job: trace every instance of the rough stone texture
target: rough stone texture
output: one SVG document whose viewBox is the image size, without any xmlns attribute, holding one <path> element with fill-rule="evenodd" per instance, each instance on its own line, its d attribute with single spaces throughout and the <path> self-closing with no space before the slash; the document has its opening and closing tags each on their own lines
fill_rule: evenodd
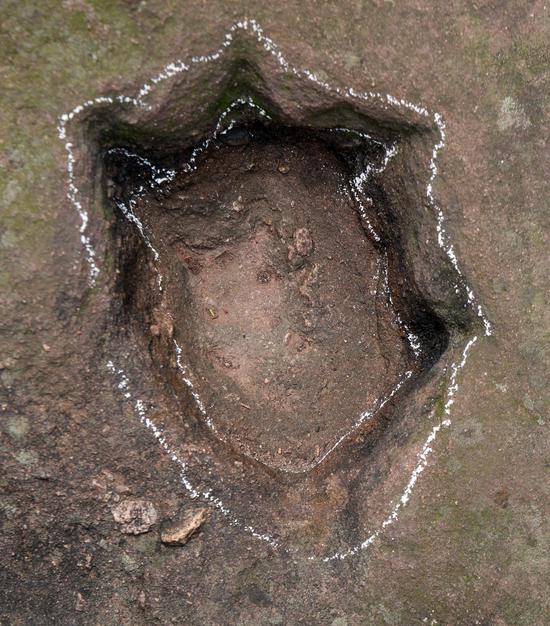
<svg viewBox="0 0 550 626">
<path fill-rule="evenodd" d="M 550 19 L 545 2 L 353 2 L 325 3 L 292 0 L 282 3 L 172 2 L 42 1 L 4 1 L 0 8 L 1 91 L 0 154 L 2 333 L 2 439 L 0 587 L 0 618 L 4 624 L 316 624 L 336 626 L 371 624 L 424 624 L 543 625 L 549 622 L 548 398 L 545 394 L 548 369 L 548 201 L 550 90 Z M 494 323 L 494 335 L 477 343 L 460 378 L 451 427 L 437 440 L 435 454 L 401 518 L 366 551 L 348 560 L 325 563 L 277 554 L 215 513 L 202 534 L 179 551 L 163 546 L 155 533 L 122 537 L 110 512 L 121 494 L 154 501 L 161 518 L 170 517 L 186 502 L 176 471 L 101 374 L 104 354 L 81 354 L 82 339 L 96 310 L 86 293 L 76 214 L 66 200 L 65 154 L 56 132 L 57 115 L 100 93 L 131 92 L 170 61 L 215 49 L 230 25 L 245 14 L 256 18 L 296 66 L 310 68 L 334 84 L 376 90 L 423 103 L 442 114 L 447 124 L 447 146 L 441 155 L 435 191 L 442 206 L 452 208 L 449 229 L 465 270 Z"/>
<path fill-rule="evenodd" d="M 156 523 L 158 519 L 158 515 L 154 506 L 151 502 L 144 500 L 135 500 L 130 499 L 122 501 L 113 507 L 112 512 L 114 520 L 120 525 L 120 528 L 123 533 L 138 535 L 149 531 Z"/>
</svg>

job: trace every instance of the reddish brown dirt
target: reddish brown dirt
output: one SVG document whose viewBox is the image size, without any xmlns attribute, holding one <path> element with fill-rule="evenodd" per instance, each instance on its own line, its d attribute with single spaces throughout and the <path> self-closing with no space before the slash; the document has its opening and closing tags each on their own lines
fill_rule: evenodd
<svg viewBox="0 0 550 626">
<path fill-rule="evenodd" d="M 206 406 L 209 423 L 220 437 L 230 441 L 246 454 L 270 466 L 291 471 L 307 470 L 344 434 L 350 431 L 364 411 L 374 412 L 378 402 L 389 395 L 411 362 L 385 287 L 384 257 L 366 236 L 348 190 L 348 173 L 335 155 L 318 140 L 294 140 L 292 136 L 265 137 L 259 130 L 250 144 L 238 146 L 219 144 L 212 148 L 193 174 L 182 172 L 167 188 L 141 197 L 135 211 L 161 256 L 160 269 L 164 282 L 164 306 L 174 320 L 174 337 L 183 348 L 182 357 Z"/>
</svg>

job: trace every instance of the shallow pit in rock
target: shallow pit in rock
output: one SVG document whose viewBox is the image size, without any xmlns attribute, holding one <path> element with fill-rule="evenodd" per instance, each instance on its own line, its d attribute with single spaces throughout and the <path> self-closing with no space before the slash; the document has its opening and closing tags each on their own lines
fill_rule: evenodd
<svg viewBox="0 0 550 626">
<path fill-rule="evenodd" d="M 409 387 L 435 363 L 449 341 L 446 326 L 420 292 L 402 252 L 403 232 L 380 178 L 366 178 L 365 171 L 382 175 L 395 152 L 395 143 L 344 127 L 312 128 L 272 123 L 267 116 L 244 106 L 194 145 L 168 146 L 110 145 L 104 152 L 105 188 L 117 215 L 122 299 L 125 320 L 136 330 L 160 377 L 185 409 L 191 397 L 206 429 L 237 452 L 273 469 L 293 473 L 306 472 L 322 462 L 353 430 L 373 430 L 387 402 L 405 386 Z"/>
</svg>

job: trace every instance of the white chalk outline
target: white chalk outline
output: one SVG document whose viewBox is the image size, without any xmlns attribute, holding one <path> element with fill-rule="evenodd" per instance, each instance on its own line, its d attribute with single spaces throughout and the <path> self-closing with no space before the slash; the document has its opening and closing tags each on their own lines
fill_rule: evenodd
<svg viewBox="0 0 550 626">
<path fill-rule="evenodd" d="M 473 292 L 464 279 L 454 249 L 444 228 L 445 217 L 433 194 L 433 184 L 438 171 L 437 158 L 439 153 L 445 145 L 445 123 L 440 113 L 430 111 L 424 106 L 387 94 L 371 91 L 358 93 L 351 87 L 344 89 L 329 84 L 321 80 L 310 70 L 297 68 L 289 64 L 275 43 L 265 35 L 256 20 L 245 18 L 233 24 L 225 35 L 220 48 L 209 55 L 193 56 L 190 61 L 191 66 L 180 60 L 167 64 L 160 73 L 140 88 L 136 97 L 122 95 L 114 96 L 101 96 L 86 101 L 60 116 L 58 120 L 58 136 L 63 143 L 67 154 L 68 191 L 67 197 L 76 209 L 81 221 L 80 230 L 81 240 L 86 252 L 86 258 L 90 268 L 90 285 L 94 285 L 100 271 L 95 261 L 95 252 L 87 231 L 89 216 L 79 199 L 79 191 L 75 182 L 74 166 L 75 161 L 72 141 L 67 141 L 67 123 L 91 107 L 100 104 L 130 104 L 142 108 L 150 108 L 143 100 L 153 89 L 155 85 L 186 71 L 194 64 L 206 63 L 218 60 L 233 41 L 234 33 L 240 30 L 253 33 L 266 51 L 273 55 L 281 67 L 286 71 L 314 82 L 329 92 L 361 100 L 376 100 L 385 107 L 392 106 L 409 110 L 433 121 L 438 129 L 440 137 L 438 142 L 434 144 L 429 166 L 430 176 L 426 189 L 426 196 L 437 213 L 437 244 L 444 250 L 466 287 L 470 304 L 484 323 L 486 335 L 491 335 L 491 325 L 477 301 Z"/>
<path fill-rule="evenodd" d="M 139 420 L 153 435 L 162 449 L 178 467 L 182 484 L 192 499 L 201 499 L 216 508 L 228 521 L 230 525 L 241 529 L 267 544 L 272 548 L 287 554 L 296 554 L 297 551 L 283 545 L 272 535 L 258 530 L 235 515 L 219 496 L 214 495 L 212 489 L 202 491 L 194 485 L 186 475 L 187 463 L 181 459 L 167 438 L 167 434 L 148 417 L 144 402 L 140 399 L 134 399 L 130 389 L 130 381 L 127 374 L 122 368 L 117 368 L 110 359 L 107 363 L 107 369 L 117 377 L 116 387 L 126 401 L 133 401 L 134 411 Z M 458 387 L 457 376 L 466 363 L 470 348 L 478 340 L 476 335 L 465 344 L 459 363 L 452 362 L 451 371 L 444 409 L 445 418 L 433 426 L 418 455 L 416 463 L 403 492 L 379 527 L 368 535 L 363 541 L 344 551 L 340 551 L 324 557 L 313 555 L 306 556 L 308 560 L 327 562 L 335 560 L 343 560 L 359 553 L 369 547 L 381 534 L 389 526 L 398 520 L 400 511 L 409 501 L 419 477 L 427 465 L 429 456 L 433 451 L 433 444 L 439 432 L 451 425 L 450 413 Z"/>
<path fill-rule="evenodd" d="M 437 241 L 452 263 L 466 289 L 469 303 L 483 322 L 486 335 L 492 335 L 492 327 L 471 289 L 465 281 L 452 244 L 444 228 L 445 218 L 442 210 L 436 202 L 433 193 L 433 185 L 438 172 L 437 161 L 439 153 L 445 145 L 445 123 L 439 113 L 429 111 L 426 107 L 390 95 L 372 91 L 359 93 L 350 87 L 343 89 L 329 85 L 309 70 L 296 68 L 288 63 L 276 44 L 264 34 L 259 24 L 253 19 L 244 18 L 231 26 L 218 50 L 208 55 L 192 56 L 190 64 L 208 63 L 221 58 L 225 50 L 230 46 L 237 31 L 251 32 L 267 52 L 273 55 L 283 69 L 299 77 L 312 81 L 329 92 L 359 100 L 377 100 L 384 108 L 395 107 L 412 111 L 434 123 L 439 131 L 439 140 L 433 147 L 429 167 L 430 175 L 426 190 L 426 197 L 437 213 Z M 101 104 L 130 104 L 138 107 L 149 108 L 144 99 L 157 84 L 189 69 L 190 65 L 179 60 L 165 66 L 163 70 L 140 88 L 136 97 L 124 96 L 102 96 L 86 101 L 59 117 L 57 129 L 67 155 L 68 199 L 78 213 L 80 220 L 79 232 L 89 270 L 89 286 L 94 286 L 100 271 L 96 261 L 96 253 L 88 232 L 89 216 L 80 199 L 80 193 L 76 183 L 74 145 L 67 137 L 67 124 L 89 108 Z M 378 529 L 369 534 L 363 542 L 344 552 L 338 552 L 321 560 L 344 559 L 365 549 L 373 543 L 383 530 L 397 520 L 401 508 L 407 504 L 419 476 L 427 466 L 428 458 L 433 450 L 432 445 L 441 429 L 450 425 L 451 420 L 447 417 L 432 428 L 417 459 L 417 463 L 400 499 Z M 185 463 L 179 459 L 168 443 L 164 434 L 147 416 L 143 402 L 138 399 L 135 403 L 135 411 L 139 418 L 154 435 L 161 446 L 179 466 L 182 473 L 182 483 L 192 497 L 200 497 L 208 501 L 227 517 L 233 515 L 211 491 L 200 493 L 185 478 Z M 458 388 L 457 377 L 459 372 L 465 365 L 470 348 L 477 340 L 477 335 L 467 342 L 460 362 L 452 364 L 444 414 L 448 416 Z M 275 548 L 280 548 L 279 543 L 268 533 L 260 533 L 235 517 L 231 522 Z M 120 378 L 118 386 L 125 398 L 130 399 L 129 380 L 122 369 L 117 369 L 110 360 L 107 367 Z M 313 561 L 319 557 L 309 556 Z"/>
</svg>

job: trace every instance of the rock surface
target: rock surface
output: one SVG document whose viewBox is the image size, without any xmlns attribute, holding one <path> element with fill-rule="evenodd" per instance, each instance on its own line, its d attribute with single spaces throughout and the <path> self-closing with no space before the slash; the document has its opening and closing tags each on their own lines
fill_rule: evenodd
<svg viewBox="0 0 550 626">
<path fill-rule="evenodd" d="M 0 380 L 0 624 L 21 625 L 149 626 L 153 624 L 226 625 L 406 626 L 419 625 L 541 626 L 549 622 L 549 541 L 548 262 L 550 138 L 550 6 L 542 1 L 414 2 L 288 0 L 283 3 L 158 0 L 131 2 L 95 0 L 3 0 L 0 7 L 0 281 L 2 316 Z M 309 548 L 335 539 L 352 545 L 366 509 L 378 507 L 377 498 L 364 502 L 329 477 L 315 507 L 324 506 L 322 520 L 295 522 L 286 529 L 299 548 L 290 554 L 247 532 L 217 505 L 217 491 L 207 495 L 213 512 L 202 541 L 190 541 L 183 551 L 161 545 L 155 533 L 123 534 L 112 520 L 117 493 L 93 487 L 91 478 L 106 470 L 169 517 L 194 502 L 181 485 L 181 472 L 134 412 L 138 398 L 155 418 L 155 400 L 114 386 L 106 335 L 111 329 L 108 305 L 113 294 L 101 281 L 90 291 L 80 236 L 80 217 L 68 199 L 67 152 L 57 130 L 59 115 L 96 96 L 137 95 L 141 86 L 168 64 L 215 52 L 232 24 L 245 17 L 254 18 L 294 65 L 311 70 L 319 79 L 361 93 L 370 91 L 417 103 L 441 114 L 446 126 L 446 145 L 439 155 L 434 194 L 448 216 L 446 225 L 459 259 L 494 327 L 491 338 L 480 334 L 459 377 L 449 427 L 441 431 L 408 504 L 368 548 L 344 560 L 309 559 Z M 103 220 L 91 234 L 101 259 L 115 219 L 96 196 L 88 209 Z M 201 429 L 194 423 L 181 427 L 181 444 L 187 460 L 203 454 L 188 436 Z M 412 433 L 411 455 L 393 455 L 395 467 L 412 468 L 423 442 Z M 419 416 L 419 425 L 432 425 L 444 415 L 444 400 L 437 394 L 430 400 L 435 412 Z M 169 342 L 170 330 L 159 317 L 151 336 Z M 264 489 L 249 506 L 266 506 L 272 494 Z M 289 509 L 296 510 L 294 486 L 286 485 Z M 76 171 L 87 159 L 86 150 L 78 149 Z M 202 475 L 219 470 L 214 455 Z M 196 86 L 196 92 L 208 93 L 208 80 Z M 233 471 L 243 472 L 247 462 L 237 460 Z M 38 467 L 50 480 L 35 478 Z M 82 198 L 93 196 L 90 182 Z M 132 339 L 121 334 L 122 347 Z"/>
</svg>

